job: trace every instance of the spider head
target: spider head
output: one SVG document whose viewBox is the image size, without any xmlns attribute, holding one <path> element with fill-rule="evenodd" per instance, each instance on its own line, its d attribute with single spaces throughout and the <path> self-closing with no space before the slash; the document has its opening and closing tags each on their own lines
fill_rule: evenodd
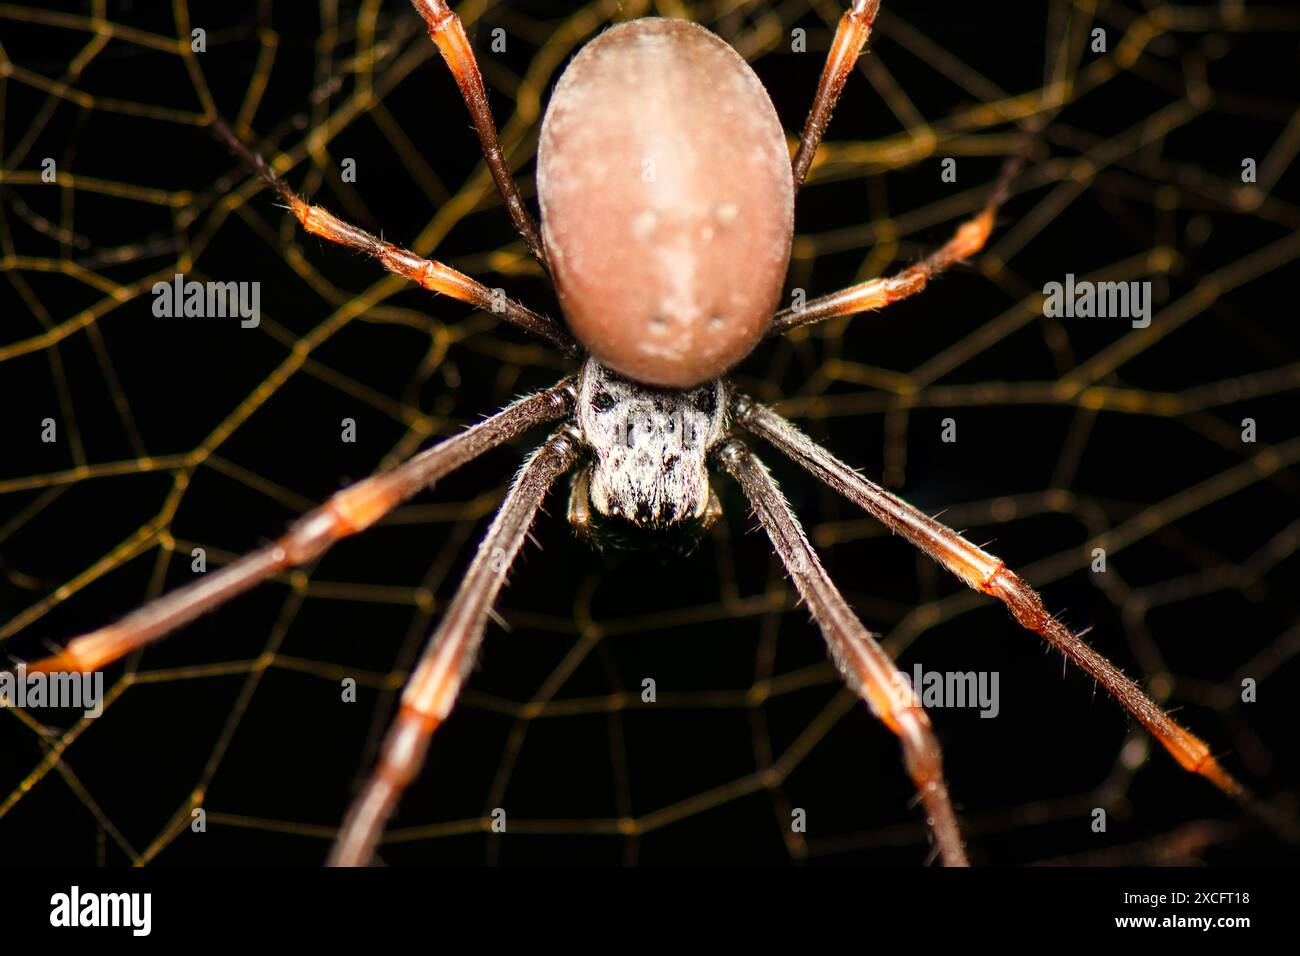
<svg viewBox="0 0 1300 956">
<path fill-rule="evenodd" d="M 587 507 L 599 518 L 618 519 L 643 529 L 660 529 L 687 522 L 704 522 L 712 499 L 708 469 L 708 454 L 725 436 L 727 408 L 725 387 L 719 379 L 685 390 L 654 388 L 625 379 L 589 358 L 579 376 L 576 421 L 583 439 L 592 452 L 592 464 L 574 490 L 579 499 L 571 504 L 571 515 Z"/>
</svg>

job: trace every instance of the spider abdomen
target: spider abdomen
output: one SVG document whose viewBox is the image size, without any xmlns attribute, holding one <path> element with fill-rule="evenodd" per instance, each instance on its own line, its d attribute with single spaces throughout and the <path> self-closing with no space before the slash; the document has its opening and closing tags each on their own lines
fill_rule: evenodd
<svg viewBox="0 0 1300 956">
<path fill-rule="evenodd" d="M 685 389 L 717 377 L 744 358 L 765 334 L 781 293 L 791 250 L 794 186 L 784 133 L 768 95 L 756 75 L 732 48 L 706 29 L 685 21 L 647 18 L 617 26 L 588 43 L 565 71 L 548 106 L 541 133 L 537 177 L 543 237 L 562 307 L 574 334 L 594 356 L 614 371 L 647 384 Z"/>
</svg>

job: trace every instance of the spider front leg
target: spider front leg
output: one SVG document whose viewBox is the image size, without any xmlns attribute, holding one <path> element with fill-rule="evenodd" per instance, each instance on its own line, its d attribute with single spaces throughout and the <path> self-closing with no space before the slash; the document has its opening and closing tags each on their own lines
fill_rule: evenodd
<svg viewBox="0 0 1300 956">
<path fill-rule="evenodd" d="M 437 46 L 459 87 L 477 132 L 486 162 L 513 222 L 532 255 L 546 269 L 547 263 L 544 247 L 536 224 L 522 201 L 515 182 L 504 160 L 490 106 L 477 62 L 461 21 L 444 0 L 412 0 L 413 6 L 427 24 L 430 37 Z"/>
<path fill-rule="evenodd" d="M 387 734 L 377 764 L 364 789 L 353 804 L 328 862 L 335 866 L 366 866 L 371 860 L 386 823 L 402 794 L 422 768 L 431 735 L 450 713 L 460 689 L 475 660 L 494 601 L 550 486 L 570 469 L 581 455 L 582 445 L 569 428 L 554 433 L 524 464 L 496 515 L 454 597 L 410 677 L 401 699 L 398 714 Z"/>
<path fill-rule="evenodd" d="M 1218 764 L 1206 743 L 1179 725 L 1121 671 L 1047 611 L 1040 596 L 998 558 L 982 550 L 952 530 L 867 479 L 819 445 L 776 412 L 744 396 L 736 396 L 733 407 L 734 420 L 740 426 L 766 440 L 834 490 L 848 498 L 951 571 L 972 588 L 1000 599 L 1020 624 L 1048 641 L 1096 680 L 1165 747 L 1181 766 L 1210 780 L 1217 787 L 1267 817 L 1247 789 Z"/>
<path fill-rule="evenodd" d="M 790 506 L 764 466 L 741 441 L 732 438 L 715 453 L 716 460 L 740 483 L 800 594 L 823 633 L 836 666 L 848 686 L 864 700 L 873 713 L 901 740 L 906 767 L 922 800 L 944 865 L 963 866 L 969 865 L 943 776 L 941 751 L 928 718 L 907 680 L 869 631 L 862 624 L 825 571 Z"/>
<path fill-rule="evenodd" d="M 367 528 L 395 508 L 450 472 L 537 425 L 557 420 L 572 412 L 574 396 L 570 379 L 551 388 L 518 400 L 495 415 L 421 453 L 394 468 L 340 490 L 324 504 L 302 517 L 282 537 L 189 585 L 158 598 L 111 625 L 70 641 L 61 652 L 26 666 L 29 673 L 97 670 L 229 601 L 282 570 L 314 560 L 340 540 Z"/>
</svg>

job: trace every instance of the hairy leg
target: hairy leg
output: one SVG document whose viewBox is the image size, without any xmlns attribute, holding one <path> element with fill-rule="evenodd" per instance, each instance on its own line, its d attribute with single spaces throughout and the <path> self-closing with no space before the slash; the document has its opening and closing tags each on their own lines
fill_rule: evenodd
<svg viewBox="0 0 1300 956">
<path fill-rule="evenodd" d="M 555 432 L 525 463 L 497 513 L 444 616 L 429 641 L 404 690 L 398 712 L 382 746 L 378 762 L 363 791 L 354 802 L 329 859 L 332 866 L 358 866 L 370 863 L 385 825 L 404 791 L 422 768 L 432 734 L 448 715 L 479 650 L 491 609 L 547 491 L 556 479 L 569 470 L 581 454 L 581 444 L 568 429 Z"/>
<path fill-rule="evenodd" d="M 950 570 L 972 588 L 1000 599 L 1024 627 L 1043 637 L 1096 680 L 1157 739 L 1184 768 L 1207 778 L 1224 792 L 1245 802 L 1252 802 L 1245 787 L 1218 764 L 1206 743 L 1179 725 L 1128 677 L 1045 609 L 1041 597 L 999 559 L 974 545 L 963 537 L 866 478 L 819 445 L 776 412 L 742 395 L 734 400 L 735 423 L 766 440 L 834 490 L 848 498 Z"/>
<path fill-rule="evenodd" d="M 299 197 L 262 157 L 238 139 L 223 121 L 213 123 L 213 132 L 282 199 L 308 233 L 360 251 L 376 258 L 385 269 L 411 281 L 432 292 L 443 294 L 501 316 L 514 325 L 551 343 L 568 354 L 576 354 L 577 350 L 572 338 L 560 323 L 498 293 L 445 264 L 424 258 L 373 235 L 340 219 L 320 206 L 311 204 Z"/>
<path fill-rule="evenodd" d="M 803 183 L 830 120 L 833 109 L 870 35 L 872 26 L 880 8 L 880 0 L 853 0 L 852 5 L 842 16 L 824 67 L 812 107 L 806 121 L 799 146 L 793 161 L 793 177 L 796 190 Z"/>
<path fill-rule="evenodd" d="M 950 866 L 967 866 L 966 855 L 943 775 L 941 751 L 928 718 L 907 681 L 877 641 L 862 624 L 825 571 L 792 510 L 765 467 L 740 440 L 731 439 L 714 454 L 718 462 L 740 483 L 781 559 L 826 639 L 831 656 L 847 685 L 865 701 L 873 714 L 898 736 L 903 748 L 905 765 L 922 800 L 943 862 Z"/>
<path fill-rule="evenodd" d="M 1027 154 L 1022 150 L 1005 163 L 988 201 L 977 215 L 959 226 L 950 240 L 925 258 L 892 276 L 873 279 L 807 302 L 801 308 L 784 310 L 776 315 L 767 334 L 769 338 L 836 317 L 876 310 L 921 292 L 932 279 L 956 264 L 975 255 L 983 248 L 992 232 L 998 210 L 1008 197 L 1011 186 Z"/>
<path fill-rule="evenodd" d="M 28 665 L 27 672 L 89 671 L 99 669 L 218 607 L 280 571 L 315 559 L 340 540 L 364 529 L 448 473 L 539 424 L 560 419 L 571 411 L 574 399 L 569 379 L 553 387 L 519 400 L 489 418 L 423 452 L 387 472 L 367 478 L 336 493 L 329 501 L 301 517 L 282 537 L 226 566 L 147 604 L 113 624 L 70 641 L 61 652 Z"/>
<path fill-rule="evenodd" d="M 475 127 L 486 162 L 514 224 L 531 253 L 545 269 L 547 263 L 544 248 L 536 224 L 524 204 L 511 173 L 505 163 L 478 64 L 461 21 L 444 0 L 411 0 L 418 14 L 426 21 L 430 37 L 437 46 L 459 87 Z"/>
</svg>

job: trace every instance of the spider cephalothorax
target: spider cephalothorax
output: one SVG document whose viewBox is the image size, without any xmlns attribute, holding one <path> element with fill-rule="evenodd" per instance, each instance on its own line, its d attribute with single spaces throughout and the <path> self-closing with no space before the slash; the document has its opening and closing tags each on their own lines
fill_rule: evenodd
<svg viewBox="0 0 1300 956">
<path fill-rule="evenodd" d="M 709 482 L 709 455 L 727 433 L 727 392 L 723 381 L 716 379 L 686 390 L 659 388 L 633 382 L 607 369 L 595 359 L 587 359 L 577 380 L 575 418 L 580 436 L 590 451 L 590 459 L 576 474 L 570 497 L 569 518 L 577 530 L 600 541 L 631 546 L 636 540 L 622 524 L 652 532 L 680 525 L 702 531 L 718 515 L 719 507 Z"/>
<path fill-rule="evenodd" d="M 444 0 L 413 0 L 463 92 L 496 184 L 529 250 L 559 281 L 562 300 L 574 308 L 573 331 L 447 266 L 382 240 L 305 201 L 221 123 L 215 131 L 282 199 L 308 232 L 374 256 L 386 269 L 429 289 L 498 313 L 505 321 L 551 342 L 574 359 L 591 354 L 576 377 L 525 398 L 394 467 L 343 489 L 267 546 L 88 635 L 28 668 L 29 672 L 93 670 L 148 644 L 282 570 L 312 561 L 340 539 L 365 529 L 467 461 L 547 423 L 555 430 L 525 461 L 412 673 L 373 773 L 347 818 L 330 860 L 340 864 L 368 863 L 400 796 L 421 769 L 430 737 L 451 712 L 477 655 L 497 595 L 552 484 L 574 472 L 569 517 L 581 531 L 609 521 L 650 534 L 705 526 L 718 511 L 708 466 L 735 478 L 816 622 L 847 685 L 898 738 L 944 863 L 965 864 L 964 846 L 943 776 L 940 750 L 921 702 L 898 692 L 905 679 L 826 573 L 790 506 L 741 433 L 766 442 L 946 567 L 969 586 L 1004 602 L 1014 617 L 1092 675 L 1183 765 L 1253 807 L 1245 789 L 1214 760 L 1208 745 L 1177 724 L 1130 679 L 1047 612 L 1038 594 L 994 556 L 840 461 L 772 409 L 737 393 L 720 378 L 762 337 L 888 305 L 921 291 L 930 278 L 983 248 L 1019 163 L 1008 161 L 988 203 L 941 248 L 894 276 L 873 279 L 767 318 L 789 254 L 789 199 L 807 174 L 836 100 L 870 32 L 880 0 L 855 0 L 841 20 L 799 146 L 789 168 L 770 101 L 741 58 L 705 30 L 659 21 L 633 21 L 596 40 L 573 78 L 558 83 L 563 114 L 544 139 L 538 199 L 553 214 L 544 242 L 504 162 L 479 70 L 463 26 Z M 712 114 L 719 128 L 699 129 L 686 120 Z M 615 247 L 627 228 L 632 252 Z"/>
</svg>

